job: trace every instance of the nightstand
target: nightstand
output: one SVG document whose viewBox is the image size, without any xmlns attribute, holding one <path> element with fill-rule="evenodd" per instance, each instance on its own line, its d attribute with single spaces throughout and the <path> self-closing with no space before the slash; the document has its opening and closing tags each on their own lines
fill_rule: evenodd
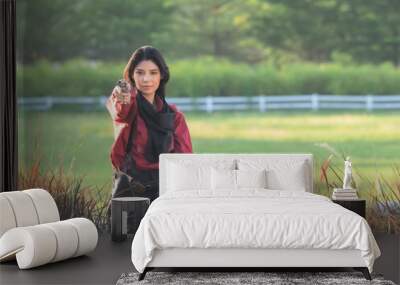
<svg viewBox="0 0 400 285">
<path fill-rule="evenodd" d="M 366 200 L 362 199 L 358 199 L 354 200 L 332 200 L 333 202 L 338 204 L 347 209 L 352 211 L 356 213 L 362 217 L 365 218 L 366 214 Z"/>
<path fill-rule="evenodd" d="M 127 239 L 127 237 L 133 237 L 137 230 L 141 221 L 145 214 L 150 204 L 150 199 L 142 197 L 120 197 L 118 198 L 112 198 L 111 207 L 111 237 L 113 241 L 123 241 Z"/>
</svg>

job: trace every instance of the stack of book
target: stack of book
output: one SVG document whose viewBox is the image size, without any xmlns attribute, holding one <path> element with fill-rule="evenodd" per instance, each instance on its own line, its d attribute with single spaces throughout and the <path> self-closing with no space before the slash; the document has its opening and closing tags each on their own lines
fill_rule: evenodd
<svg viewBox="0 0 400 285">
<path fill-rule="evenodd" d="M 356 189 L 348 189 L 334 188 L 334 190 L 332 194 L 332 199 L 335 200 L 357 200 L 358 198 Z"/>
</svg>

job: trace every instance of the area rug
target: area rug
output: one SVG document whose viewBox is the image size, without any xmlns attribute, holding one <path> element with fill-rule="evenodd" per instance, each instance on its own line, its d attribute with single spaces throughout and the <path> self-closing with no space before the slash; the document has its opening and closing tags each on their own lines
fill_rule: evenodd
<svg viewBox="0 0 400 285">
<path fill-rule="evenodd" d="M 361 272 L 157 272 L 151 271 L 146 274 L 145 280 L 138 281 L 139 273 L 130 273 L 122 274 L 116 283 L 117 285 L 152 284 L 157 284 L 161 285 L 166 284 L 176 285 L 197 284 L 230 285 L 235 284 L 239 285 L 248 284 L 287 285 L 308 284 L 340 285 L 351 284 L 368 284 L 391 285 L 396 285 L 392 281 L 384 280 L 382 276 L 378 275 L 372 275 L 373 281 L 366 280 Z"/>
</svg>

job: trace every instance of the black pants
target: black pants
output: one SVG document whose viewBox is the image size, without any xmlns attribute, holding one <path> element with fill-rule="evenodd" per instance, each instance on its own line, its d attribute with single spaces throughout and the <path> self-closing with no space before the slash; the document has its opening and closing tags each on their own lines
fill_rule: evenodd
<svg viewBox="0 0 400 285">
<path fill-rule="evenodd" d="M 134 178 L 133 179 L 139 182 L 144 185 L 146 189 L 143 193 L 138 193 L 134 196 L 141 197 L 145 197 L 149 198 L 151 202 L 157 198 L 159 197 L 159 172 L 158 168 L 153 170 L 136 170 L 130 175 Z"/>
</svg>

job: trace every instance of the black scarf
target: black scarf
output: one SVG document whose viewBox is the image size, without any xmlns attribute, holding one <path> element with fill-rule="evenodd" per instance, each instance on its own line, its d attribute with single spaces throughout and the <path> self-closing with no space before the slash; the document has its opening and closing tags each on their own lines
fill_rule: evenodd
<svg viewBox="0 0 400 285">
<path fill-rule="evenodd" d="M 166 102 L 164 97 L 160 96 L 164 105 L 159 113 L 152 104 L 145 99 L 140 91 L 136 97 L 139 113 L 146 125 L 148 133 L 148 138 L 145 150 L 145 157 L 148 162 L 155 163 L 159 161 L 159 154 L 169 152 L 172 143 L 174 130 L 175 113 Z"/>
</svg>

